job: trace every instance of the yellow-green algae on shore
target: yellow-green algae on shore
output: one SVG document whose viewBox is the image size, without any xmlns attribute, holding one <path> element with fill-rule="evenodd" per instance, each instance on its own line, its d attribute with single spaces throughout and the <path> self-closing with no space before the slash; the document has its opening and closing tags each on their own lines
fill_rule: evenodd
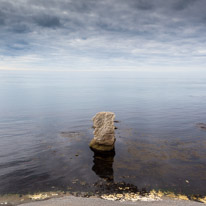
<svg viewBox="0 0 206 206">
<path fill-rule="evenodd" d="M 19 194 L 13 194 L 1 195 L 0 198 L 0 205 L 16 205 L 29 202 L 34 201 L 44 200 L 56 197 L 61 197 L 70 195 L 71 194 L 60 191 L 56 191 L 58 192 L 44 192 L 32 194 L 21 195 Z"/>
<path fill-rule="evenodd" d="M 170 198 L 180 200 L 186 200 L 197 201 L 206 204 L 206 196 L 204 197 L 191 196 L 189 197 L 185 195 L 181 194 L 177 194 L 170 192 L 165 192 L 152 190 L 149 193 L 142 195 L 139 193 L 126 193 L 120 194 L 120 193 L 103 195 L 100 197 L 107 200 L 111 200 L 115 201 L 118 200 L 122 202 L 125 201 L 130 201 L 134 202 L 139 201 L 160 201 L 164 199 L 162 198 Z"/>
</svg>

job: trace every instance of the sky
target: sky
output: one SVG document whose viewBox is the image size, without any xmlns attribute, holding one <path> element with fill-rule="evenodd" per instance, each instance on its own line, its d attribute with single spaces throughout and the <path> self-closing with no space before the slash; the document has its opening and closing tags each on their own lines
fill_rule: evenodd
<svg viewBox="0 0 206 206">
<path fill-rule="evenodd" d="M 150 69 L 155 70 L 160 69 L 183 70 L 203 68 L 206 66 L 206 0 L 0 0 L 0 70 L 72 70 L 76 71 L 87 70 L 103 71 L 108 70 L 142 70 Z"/>
</svg>

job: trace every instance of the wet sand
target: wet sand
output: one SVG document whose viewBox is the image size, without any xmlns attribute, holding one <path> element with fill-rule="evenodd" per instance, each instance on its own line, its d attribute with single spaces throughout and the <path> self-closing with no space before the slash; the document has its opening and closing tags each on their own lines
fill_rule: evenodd
<svg viewBox="0 0 206 206">
<path fill-rule="evenodd" d="M 124 201 L 126 202 L 114 201 L 105 200 L 98 198 L 86 198 L 70 196 L 65 197 L 49 199 L 50 200 L 31 202 L 32 203 L 21 204 L 21 206 L 68 206 L 84 206 L 88 205 L 93 206 L 118 206 L 116 205 L 125 206 L 135 205 L 140 206 L 169 206 L 167 205 L 174 206 L 198 206 L 204 205 L 201 203 L 192 201 L 180 200 L 169 199 L 164 199 L 160 201 L 145 202 L 141 201 L 134 202 L 130 202 Z"/>
</svg>

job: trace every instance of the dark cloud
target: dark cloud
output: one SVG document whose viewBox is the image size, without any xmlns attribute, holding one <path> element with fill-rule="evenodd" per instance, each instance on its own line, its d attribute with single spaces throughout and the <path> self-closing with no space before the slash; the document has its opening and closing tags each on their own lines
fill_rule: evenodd
<svg viewBox="0 0 206 206">
<path fill-rule="evenodd" d="M 5 19 L 4 14 L 1 10 L 0 13 L 0 26 L 4 24 L 5 23 Z"/>
<path fill-rule="evenodd" d="M 51 28 L 56 28 L 61 26 L 60 20 L 59 18 L 55 16 L 45 15 L 40 15 L 42 16 L 35 17 L 34 20 L 39 26 Z"/>
<path fill-rule="evenodd" d="M 19 34 L 23 33 L 27 33 L 30 32 L 30 28 L 26 25 L 24 24 L 14 24 L 11 29 L 12 32 L 17 33 L 21 33 Z"/>
<path fill-rule="evenodd" d="M 149 0 L 134 0 L 136 1 L 132 1 L 132 6 L 135 8 L 142 10 L 152 10 L 154 7 L 153 1 Z"/>
<path fill-rule="evenodd" d="M 65 2 L 63 3 L 61 8 L 68 9 L 70 11 L 72 11 L 80 13 L 86 13 L 91 12 L 96 5 L 96 1 L 92 0 L 82 1 L 79 0 L 75 1 Z"/>
<path fill-rule="evenodd" d="M 0 5 L 4 12 L 5 13 L 0 12 L 0 18 L 1 24 L 6 22 L 8 27 L 15 25 L 13 31 L 18 31 L 16 23 L 21 23 L 19 31 L 28 31 L 29 28 L 36 30 L 36 25 L 42 27 L 49 28 L 60 28 L 62 27 L 74 30 L 83 27 L 87 30 L 90 29 L 104 29 L 107 31 L 117 31 L 121 32 L 130 31 L 136 31 L 148 29 L 148 25 L 159 26 L 163 29 L 170 29 L 166 25 L 173 24 L 176 22 L 172 19 L 179 18 L 178 25 L 180 21 L 185 22 L 190 21 L 190 25 L 195 22 L 190 19 L 194 19 L 198 20 L 198 8 L 201 9 L 201 3 L 205 0 L 171 0 L 167 1 L 161 0 L 130 0 L 126 1 L 120 0 L 102 0 L 104 1 L 84 0 L 52 0 L 48 1 L 42 0 L 35 0 L 20 1 L 20 3 L 9 0 L 7 1 L 3 0 Z M 176 14 L 174 10 L 180 11 L 184 9 L 184 12 Z"/>
<path fill-rule="evenodd" d="M 191 5 L 195 3 L 199 0 L 177 0 L 179 1 L 175 2 L 173 8 L 176 10 L 183 10 L 187 8 L 189 6 L 193 6 Z"/>
</svg>

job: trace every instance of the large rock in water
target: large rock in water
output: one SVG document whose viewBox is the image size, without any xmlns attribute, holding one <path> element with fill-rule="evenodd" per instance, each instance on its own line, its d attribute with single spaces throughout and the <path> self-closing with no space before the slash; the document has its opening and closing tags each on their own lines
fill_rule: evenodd
<svg viewBox="0 0 206 206">
<path fill-rule="evenodd" d="M 93 118 L 93 125 L 95 130 L 94 131 L 94 138 L 92 139 L 90 143 L 90 147 L 94 150 L 102 152 L 111 151 L 114 149 L 115 137 L 115 129 L 114 122 L 115 114 L 111 112 L 98 112 Z"/>
</svg>

